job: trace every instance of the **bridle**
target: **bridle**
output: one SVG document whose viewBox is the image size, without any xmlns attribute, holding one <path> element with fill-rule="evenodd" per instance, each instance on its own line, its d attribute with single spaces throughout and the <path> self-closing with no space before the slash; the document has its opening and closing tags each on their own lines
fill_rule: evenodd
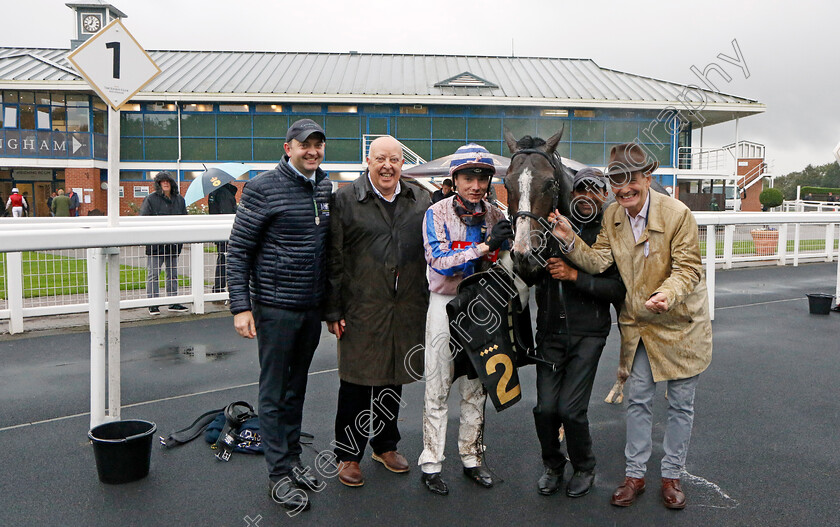
<svg viewBox="0 0 840 527">
<path fill-rule="evenodd" d="M 556 209 L 559 203 L 560 191 L 560 182 L 559 177 L 563 177 L 561 172 L 558 176 L 558 168 L 557 161 L 551 156 L 542 150 L 531 148 L 518 150 L 511 155 L 511 165 L 515 156 L 533 154 L 540 155 L 548 161 L 553 170 L 552 199 L 552 211 Z M 521 217 L 529 218 L 538 222 L 546 229 L 551 230 L 551 226 L 546 219 L 538 216 L 528 211 L 519 211 L 509 216 L 514 234 L 516 230 L 516 220 Z"/>
</svg>

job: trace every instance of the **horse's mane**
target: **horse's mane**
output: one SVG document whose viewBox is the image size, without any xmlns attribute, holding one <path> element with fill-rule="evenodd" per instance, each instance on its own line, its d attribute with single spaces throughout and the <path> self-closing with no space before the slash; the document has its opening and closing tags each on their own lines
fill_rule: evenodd
<svg viewBox="0 0 840 527">
<path fill-rule="evenodd" d="M 533 137 L 529 135 L 525 135 L 516 142 L 517 150 L 528 149 L 532 149 L 544 146 L 547 143 L 541 138 L 537 137 Z"/>
</svg>

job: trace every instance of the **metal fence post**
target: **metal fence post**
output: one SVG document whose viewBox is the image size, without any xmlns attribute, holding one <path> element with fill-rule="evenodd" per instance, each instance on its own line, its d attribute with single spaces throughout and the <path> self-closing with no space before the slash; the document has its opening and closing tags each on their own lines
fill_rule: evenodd
<svg viewBox="0 0 840 527">
<path fill-rule="evenodd" d="M 120 273 L 120 247 L 107 247 L 102 249 L 103 259 L 107 259 L 107 323 L 108 327 L 107 342 L 108 398 L 108 416 L 110 420 L 121 420 L 121 346 Z"/>
<path fill-rule="evenodd" d="M 801 224 L 796 222 L 794 230 L 794 236 L 793 259 L 793 266 L 798 268 L 799 258 L 799 248 L 800 240 Z"/>
<path fill-rule="evenodd" d="M 779 231 L 777 251 L 778 255 L 778 260 L 777 264 L 783 267 L 786 263 L 787 246 L 788 228 L 788 224 L 785 223 L 778 226 Z"/>
<path fill-rule="evenodd" d="M 192 288 L 193 304 L 193 312 L 197 314 L 203 314 L 205 311 L 204 288 L 204 243 L 192 243 L 190 246 L 190 272 Z"/>
<path fill-rule="evenodd" d="M 734 242 L 735 225 L 725 225 L 724 230 L 724 269 L 731 269 L 733 266 Z"/>
<path fill-rule="evenodd" d="M 716 229 L 715 225 L 708 225 L 706 233 L 706 281 L 709 306 L 709 311 L 710 319 L 714 321 L 715 315 L 715 266 L 716 244 Z"/>
<path fill-rule="evenodd" d="M 106 343 L 105 320 L 105 296 L 106 260 L 100 248 L 87 249 L 87 262 L 89 309 L 91 365 L 90 386 L 91 398 L 90 427 L 92 428 L 106 421 L 105 412 L 106 402 L 105 397 L 106 389 Z"/>
<path fill-rule="evenodd" d="M 13 253 L 7 253 L 6 265 L 8 305 L 10 312 L 9 330 L 10 334 L 22 333 L 24 331 L 22 310 L 23 308 L 23 285 L 22 252 L 15 252 Z"/>
</svg>

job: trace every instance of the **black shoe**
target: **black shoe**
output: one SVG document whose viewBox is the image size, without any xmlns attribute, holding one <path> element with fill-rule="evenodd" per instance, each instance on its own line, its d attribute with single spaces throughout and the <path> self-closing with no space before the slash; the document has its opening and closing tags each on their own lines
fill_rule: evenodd
<svg viewBox="0 0 840 527">
<path fill-rule="evenodd" d="M 464 466 L 463 471 L 464 475 L 479 485 L 486 488 L 490 488 L 494 485 L 492 474 L 486 467 L 479 465 L 479 466 L 468 468 Z"/>
<path fill-rule="evenodd" d="M 309 467 L 304 467 L 299 460 L 293 463 L 293 469 L 290 475 L 296 486 L 317 492 L 323 489 L 323 487 L 316 477 L 312 474 L 313 470 Z"/>
<path fill-rule="evenodd" d="M 150 306 L 148 309 L 149 315 L 160 315 L 160 310 L 158 306 Z"/>
<path fill-rule="evenodd" d="M 190 311 L 187 307 L 180 304 L 171 304 L 168 309 L 171 311 L 184 312 Z"/>
<path fill-rule="evenodd" d="M 291 477 L 287 476 L 277 482 L 269 481 L 270 497 L 277 503 L 288 510 L 304 511 L 310 509 L 310 503 L 307 493 L 302 489 L 297 488 L 293 483 Z"/>
<path fill-rule="evenodd" d="M 443 496 L 448 495 L 448 487 L 440 476 L 440 473 L 430 473 L 432 474 L 422 473 L 421 476 L 421 480 L 430 492 Z"/>
<path fill-rule="evenodd" d="M 566 488 L 566 495 L 573 498 L 581 497 L 587 495 L 594 483 L 595 475 L 594 470 L 588 471 L 575 471 Z"/>
<path fill-rule="evenodd" d="M 559 491 L 561 487 L 565 465 L 556 470 L 545 466 L 545 471 L 538 481 L 538 491 L 541 495 L 548 496 L 552 495 Z"/>
<path fill-rule="evenodd" d="M 838 304 L 830 308 L 830 310 L 836 312 L 840 312 L 840 304 Z"/>
</svg>

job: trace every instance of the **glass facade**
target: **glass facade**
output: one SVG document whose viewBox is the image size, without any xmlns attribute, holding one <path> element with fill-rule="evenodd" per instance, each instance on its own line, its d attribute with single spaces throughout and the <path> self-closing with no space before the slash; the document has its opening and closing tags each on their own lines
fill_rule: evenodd
<svg viewBox="0 0 840 527">
<path fill-rule="evenodd" d="M 557 151 L 562 155 L 590 165 L 603 166 L 607 161 L 611 145 L 637 140 L 665 167 L 672 166 L 674 140 L 666 124 L 657 120 L 658 111 L 565 110 L 534 107 L 404 106 L 374 105 L 358 106 L 192 103 L 183 105 L 180 118 L 182 160 L 208 162 L 275 162 L 282 156 L 284 136 L 290 123 L 302 118 L 310 118 L 324 126 L 328 136 L 325 163 L 362 163 L 362 135 L 390 133 L 425 160 L 449 155 L 466 142 L 478 142 L 494 153 L 505 155 L 509 152 L 502 138 L 505 126 L 518 138 L 525 135 L 547 138 L 563 129 L 565 133 Z M 177 160 L 178 116 L 176 107 L 147 104 L 121 113 L 121 157 L 123 161 L 173 162 Z"/>
<path fill-rule="evenodd" d="M 53 159 L 107 159 L 107 106 L 97 97 L 84 94 L 3 90 L 0 94 L 0 157 L 48 158 Z"/>
</svg>

